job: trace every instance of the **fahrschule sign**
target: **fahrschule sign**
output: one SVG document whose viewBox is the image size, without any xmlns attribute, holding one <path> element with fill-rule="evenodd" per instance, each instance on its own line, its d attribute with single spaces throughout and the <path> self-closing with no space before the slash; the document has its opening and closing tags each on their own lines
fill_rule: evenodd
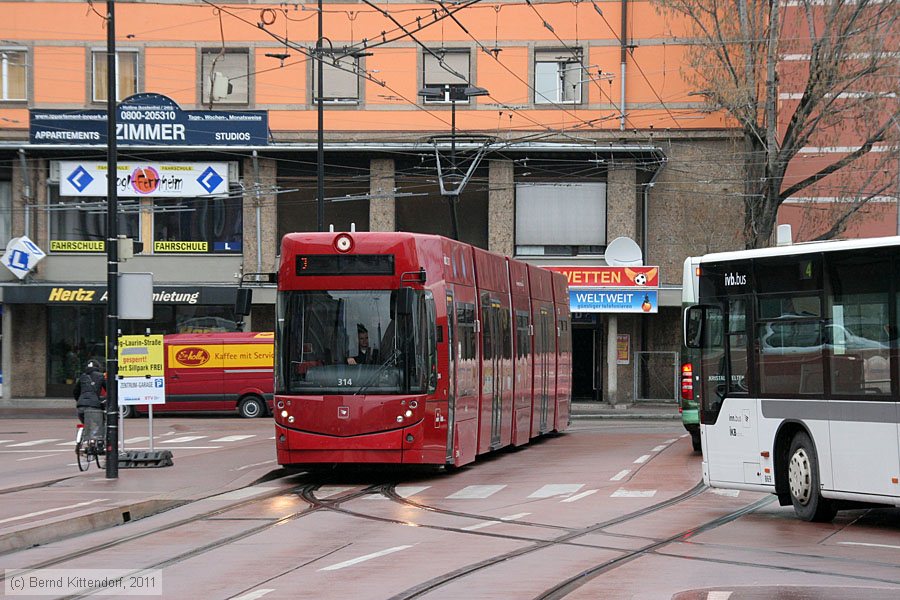
<svg viewBox="0 0 900 600">
<path fill-rule="evenodd" d="M 118 105 L 116 113 L 117 144 L 139 146 L 195 146 L 266 145 L 268 140 L 267 111 L 202 111 L 182 110 L 175 101 L 163 95 L 152 93 L 143 93 L 130 96 Z M 105 145 L 107 138 L 107 114 L 105 110 L 31 109 L 30 114 L 30 128 L 29 139 L 31 144 L 76 144 Z"/>
</svg>

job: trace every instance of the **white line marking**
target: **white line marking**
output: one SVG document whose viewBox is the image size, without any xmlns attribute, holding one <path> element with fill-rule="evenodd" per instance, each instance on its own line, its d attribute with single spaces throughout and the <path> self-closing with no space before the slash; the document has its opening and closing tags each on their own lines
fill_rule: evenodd
<svg viewBox="0 0 900 600">
<path fill-rule="evenodd" d="M 13 441 L 15 440 L 0 440 L 0 443 L 4 443 Z"/>
<path fill-rule="evenodd" d="M 101 502 L 105 502 L 109 499 L 100 498 L 71 505 L 70 505 L 38 511 L 14 517 L 12 517 L 0 520 L 0 524 L 24 519 L 45 514 L 77 508 Z"/>
<path fill-rule="evenodd" d="M 462 528 L 464 530 L 472 531 L 477 530 L 501 523 L 501 522 L 515 520 L 522 518 L 531 514 L 532 513 L 520 513 L 499 518 L 499 520 L 495 520 L 485 521 L 477 524 Z"/>
<path fill-rule="evenodd" d="M 140 442 L 149 441 L 150 438 L 146 436 L 141 436 L 137 437 L 131 438 L 125 440 L 124 443 L 127 444 L 132 444 Z"/>
<path fill-rule="evenodd" d="M 315 497 L 318 499 L 326 499 L 333 496 L 340 494 L 353 489 L 352 487 L 330 486 L 322 486 L 315 491 Z"/>
<path fill-rule="evenodd" d="M 38 456 L 28 457 L 17 459 L 17 462 L 33 460 L 37 459 L 46 458 L 52 456 L 57 456 L 54 454 L 46 454 L 44 455 Z"/>
<path fill-rule="evenodd" d="M 562 500 L 561 502 L 574 502 L 588 496 L 600 491 L 596 489 L 591 489 Z"/>
<path fill-rule="evenodd" d="M 728 600 L 733 592 L 731 591 L 710 591 L 707 595 L 707 600 Z"/>
<path fill-rule="evenodd" d="M 634 464 L 640 464 L 644 463 L 648 460 L 650 459 L 650 455 L 643 455 L 634 461 Z"/>
<path fill-rule="evenodd" d="M 740 492 L 739 490 L 719 489 L 711 489 L 712 493 L 722 496 L 729 497 L 738 497 Z"/>
<path fill-rule="evenodd" d="M 30 450 L 0 450 L 0 453 L 24 453 L 47 452 L 72 452 L 72 449 L 32 449 Z"/>
<path fill-rule="evenodd" d="M 396 486 L 395 491 L 400 498 L 408 498 L 430 488 L 432 486 Z M 388 500 L 387 496 L 380 494 L 370 494 L 363 497 L 363 499 L 372 500 Z"/>
<path fill-rule="evenodd" d="M 213 443 L 218 442 L 230 442 L 239 441 L 250 438 L 255 437 L 255 434 L 248 435 L 232 435 L 212 440 Z"/>
<path fill-rule="evenodd" d="M 273 589 L 260 589 L 254 591 L 232 599 L 230 600 L 256 600 L 275 590 Z"/>
<path fill-rule="evenodd" d="M 208 436 L 204 436 L 187 436 L 171 439 L 165 440 L 165 443 L 185 443 L 205 438 Z"/>
<path fill-rule="evenodd" d="M 663 450 L 668 446 L 665 445 L 661 445 L 654 447 L 652 450 L 652 452 L 659 452 Z"/>
<path fill-rule="evenodd" d="M 53 438 L 49 439 L 44 439 L 34 440 L 15 444 L 11 444 L 7 447 L 24 447 L 33 446 L 45 443 L 56 442 L 62 441 L 60 438 Z"/>
<path fill-rule="evenodd" d="M 376 558 L 391 554 L 400 551 L 413 547 L 412 545 L 402 545 L 366 555 L 319 569 L 319 571 L 329 571 L 338 570 L 347 567 Z"/>
<path fill-rule="evenodd" d="M 73 441 L 62 442 L 58 444 L 55 445 L 59 446 L 72 446 L 76 445 L 77 442 L 73 440 Z"/>
<path fill-rule="evenodd" d="M 265 461 L 242 466 L 233 470 L 238 471 L 250 468 L 277 462 L 273 459 L 271 460 Z"/>
<path fill-rule="evenodd" d="M 547 498 L 564 494 L 571 494 L 576 492 L 582 488 L 585 484 L 548 484 L 545 485 L 528 496 L 528 498 Z"/>
<path fill-rule="evenodd" d="M 243 488 L 235 490 L 211 497 L 212 500 L 239 500 L 251 497 L 275 490 L 278 488 L 269 487 L 251 486 L 252 487 Z"/>
<path fill-rule="evenodd" d="M 666 444 L 671 444 L 677 441 L 677 439 L 670 439 L 665 441 Z"/>
<path fill-rule="evenodd" d="M 682 439 L 687 437 L 691 434 L 684 434 L 679 437 L 682 438 Z"/>
<path fill-rule="evenodd" d="M 458 491 L 451 495 L 446 497 L 448 499 L 481 499 L 486 498 L 506 487 L 506 485 L 470 485 Z"/>
<path fill-rule="evenodd" d="M 872 543 L 852 542 L 838 542 L 839 545 L 847 545 L 860 546 L 873 547 L 895 549 L 900 549 L 900 546 L 896 545 L 892 545 Z"/>
<path fill-rule="evenodd" d="M 610 497 L 642 498 L 647 498 L 652 497 L 656 494 L 656 490 L 632 490 L 618 489 Z"/>
<path fill-rule="evenodd" d="M 626 477 L 630 472 L 630 469 L 626 469 L 621 471 L 615 475 L 611 478 L 610 477 L 610 481 L 619 481 Z"/>
<path fill-rule="evenodd" d="M 224 446 L 176 446 L 172 447 L 160 446 L 155 446 L 154 450 L 173 450 L 192 449 L 190 450 L 199 449 L 219 449 Z M 144 447 L 139 449 L 145 449 Z"/>
</svg>

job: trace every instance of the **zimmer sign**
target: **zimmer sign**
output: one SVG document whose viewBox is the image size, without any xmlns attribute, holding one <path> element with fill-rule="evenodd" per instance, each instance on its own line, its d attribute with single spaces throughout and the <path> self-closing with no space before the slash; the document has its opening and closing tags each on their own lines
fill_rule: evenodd
<svg viewBox="0 0 900 600">
<path fill-rule="evenodd" d="M 142 93 L 128 97 L 118 105 L 116 115 L 116 143 L 127 146 L 193 146 L 266 145 L 268 140 L 267 111 L 200 111 L 182 110 L 175 101 L 163 95 L 152 93 Z M 33 144 L 74 144 L 105 145 L 107 141 L 107 118 L 105 110 L 88 110 L 32 109 L 30 113 L 29 141 Z"/>
</svg>

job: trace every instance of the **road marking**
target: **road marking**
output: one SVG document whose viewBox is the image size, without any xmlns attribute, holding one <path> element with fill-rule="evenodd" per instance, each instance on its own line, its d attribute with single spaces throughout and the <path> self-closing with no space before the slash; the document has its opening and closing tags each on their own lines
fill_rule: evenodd
<svg viewBox="0 0 900 600">
<path fill-rule="evenodd" d="M 678 440 L 676 439 L 670 439 L 665 441 L 666 444 L 671 444 L 676 442 Z"/>
<path fill-rule="evenodd" d="M 212 500 L 239 500 L 251 497 L 278 489 L 273 487 L 251 486 L 246 488 L 242 488 L 211 497 Z"/>
<path fill-rule="evenodd" d="M 230 600 L 256 600 L 275 590 L 273 589 L 260 589 L 243 595 L 238 597 L 233 598 Z"/>
<path fill-rule="evenodd" d="M 668 446 L 665 445 L 661 445 L 654 447 L 652 450 L 652 452 L 659 452 L 663 450 Z"/>
<path fill-rule="evenodd" d="M 733 592 L 731 591 L 710 591 L 707 595 L 707 600 L 728 600 Z"/>
<path fill-rule="evenodd" d="M 155 446 L 154 450 L 177 450 L 188 449 L 192 450 L 207 449 L 219 449 L 224 446 L 179 446 L 171 447 L 159 446 Z M 166 443 L 170 443 L 167 440 Z M 139 449 L 145 449 L 144 447 Z"/>
<path fill-rule="evenodd" d="M 238 471 L 250 468 L 277 462 L 273 459 L 271 460 L 265 461 L 242 466 L 233 470 Z"/>
<path fill-rule="evenodd" d="M 13 441 L 15 440 L 0 440 L 0 443 L 4 443 Z"/>
<path fill-rule="evenodd" d="M 574 502 L 588 496 L 594 494 L 600 490 L 594 489 L 590 489 L 565 499 L 561 500 L 561 502 Z"/>
<path fill-rule="evenodd" d="M 187 436 L 171 439 L 165 440 L 165 443 L 185 443 L 205 438 L 208 436 L 204 436 Z"/>
<path fill-rule="evenodd" d="M 486 498 L 506 487 L 506 485 L 470 485 L 458 491 L 451 495 L 446 497 L 446 499 L 481 499 Z"/>
<path fill-rule="evenodd" d="M 72 452 L 72 449 L 31 449 L 29 450 L 0 450 L 0 453 L 24 453 L 47 452 Z"/>
<path fill-rule="evenodd" d="M 650 459 L 650 455 L 642 455 L 634 461 L 634 464 L 641 464 L 646 462 L 646 461 Z"/>
<path fill-rule="evenodd" d="M 630 469 L 626 469 L 621 471 L 615 475 L 611 478 L 610 477 L 610 481 L 619 481 L 626 477 L 630 472 Z"/>
<path fill-rule="evenodd" d="M 548 484 L 545 485 L 528 496 L 528 498 L 547 498 L 564 494 L 571 494 L 576 492 L 582 488 L 585 484 Z"/>
<path fill-rule="evenodd" d="M 17 459 L 17 462 L 33 460 L 37 459 L 46 458 L 52 456 L 57 456 L 54 454 L 46 454 L 44 455 L 38 456 L 28 457 Z"/>
<path fill-rule="evenodd" d="M 251 434 L 249 435 L 232 435 L 212 440 L 210 442 L 230 442 L 239 441 L 250 438 L 255 437 L 255 434 Z"/>
<path fill-rule="evenodd" d="M 330 571 L 342 569 L 366 561 L 384 556 L 413 547 L 413 545 L 403 545 L 390 548 L 377 552 L 325 567 L 318 571 Z"/>
<path fill-rule="evenodd" d="M 0 524 L 24 519 L 45 514 L 73 509 L 101 502 L 107 501 L 108 499 L 101 498 L 70 505 L 48 509 L 8 518 L 0 520 Z"/>
<path fill-rule="evenodd" d="M 711 488 L 712 493 L 722 496 L 729 497 L 738 497 L 740 492 L 739 490 L 719 489 Z"/>
<path fill-rule="evenodd" d="M 140 442 L 149 441 L 150 438 L 146 436 L 142 436 L 138 437 L 131 438 L 124 440 L 125 445 L 126 444 L 132 444 Z"/>
<path fill-rule="evenodd" d="M 68 441 L 57 444 L 55 445 L 62 446 L 72 446 L 76 445 L 77 442 L 73 440 L 74 441 Z"/>
<path fill-rule="evenodd" d="M 56 442 L 62 441 L 58 438 L 53 438 L 51 439 L 44 439 L 34 440 L 15 444 L 11 444 L 7 447 L 24 447 L 33 446 L 45 443 Z"/>
<path fill-rule="evenodd" d="M 873 547 L 895 549 L 900 549 L 900 546 L 896 545 L 892 545 L 872 543 L 852 542 L 838 542 L 839 545 L 847 545 L 860 546 Z"/>
<path fill-rule="evenodd" d="M 680 438 L 685 438 L 689 436 L 690 435 L 686 433 L 686 434 L 681 435 Z"/>
<path fill-rule="evenodd" d="M 402 498 L 408 498 L 430 488 L 432 486 L 396 486 L 395 491 L 398 496 Z M 387 496 L 380 494 L 370 494 L 363 497 L 364 499 L 371 500 L 388 500 Z"/>
<path fill-rule="evenodd" d="M 501 522 L 515 520 L 522 518 L 531 514 L 532 513 L 520 513 L 499 518 L 498 520 L 485 521 L 477 524 L 462 528 L 463 530 L 472 531 L 484 528 L 501 523 Z"/>
<path fill-rule="evenodd" d="M 618 489 L 609 497 L 643 498 L 647 498 L 652 497 L 656 494 L 656 490 L 632 490 Z"/>
</svg>

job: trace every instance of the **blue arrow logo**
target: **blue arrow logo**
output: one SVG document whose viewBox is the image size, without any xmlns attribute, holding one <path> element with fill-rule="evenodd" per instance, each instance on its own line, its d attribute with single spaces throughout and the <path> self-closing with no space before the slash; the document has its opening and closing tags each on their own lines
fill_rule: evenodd
<svg viewBox="0 0 900 600">
<path fill-rule="evenodd" d="M 212 193 L 224 180 L 212 167 L 208 167 L 197 179 L 198 183 L 209 193 Z"/>
<path fill-rule="evenodd" d="M 83 166 L 79 166 L 67 177 L 67 181 L 79 192 L 83 192 L 94 179 Z"/>
</svg>

